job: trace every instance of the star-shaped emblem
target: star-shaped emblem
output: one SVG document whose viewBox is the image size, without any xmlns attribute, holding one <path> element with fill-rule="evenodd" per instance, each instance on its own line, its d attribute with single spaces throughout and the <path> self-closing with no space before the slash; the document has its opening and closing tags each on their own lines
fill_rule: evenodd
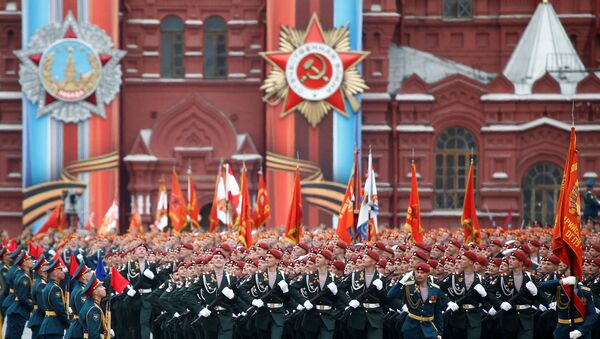
<svg viewBox="0 0 600 339">
<path fill-rule="evenodd" d="M 278 104 L 283 99 L 282 117 L 297 109 L 306 116 L 310 123 L 314 126 L 320 121 L 329 109 L 334 109 L 345 116 L 349 115 L 345 103 L 346 99 L 350 101 L 354 110 L 358 109 L 354 95 L 363 92 L 367 87 L 355 68 L 369 53 L 365 52 L 354 52 L 349 50 L 349 35 L 347 27 L 333 29 L 332 31 L 324 32 L 315 13 L 311 18 L 306 32 L 300 32 L 286 27 L 282 27 L 280 51 L 260 53 L 274 68 L 262 87 L 266 93 L 263 99 L 272 104 Z M 323 104 L 320 108 L 309 104 Z M 279 97 L 273 101 L 273 96 Z M 309 105 L 302 105 L 308 101 Z"/>
</svg>

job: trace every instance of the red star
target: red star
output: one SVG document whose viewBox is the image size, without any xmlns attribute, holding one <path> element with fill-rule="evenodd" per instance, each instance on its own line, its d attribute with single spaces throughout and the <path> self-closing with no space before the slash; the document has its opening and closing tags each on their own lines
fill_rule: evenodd
<svg viewBox="0 0 600 339">
<path fill-rule="evenodd" d="M 77 39 L 77 35 L 74 31 L 72 26 L 69 26 L 64 36 L 64 39 Z M 99 57 L 102 66 L 105 66 L 109 62 L 112 57 L 111 55 L 100 54 Z M 38 66 L 41 61 L 42 54 L 36 54 L 28 56 L 32 62 Z M 94 92 L 85 99 L 83 99 L 93 105 L 97 105 L 96 93 Z M 45 101 L 45 106 L 57 100 L 55 97 L 46 92 Z"/>
<path fill-rule="evenodd" d="M 325 44 L 324 34 L 316 13 L 311 18 L 308 26 L 306 36 L 302 44 L 311 43 L 320 43 Z M 286 66 L 292 53 L 280 52 L 267 52 L 262 55 L 274 66 L 285 72 Z M 342 93 L 341 86 L 331 95 L 324 99 L 330 106 L 347 117 L 344 94 Z M 342 62 L 344 71 L 354 66 L 365 58 L 368 53 L 358 52 L 339 52 L 338 54 Z M 305 100 L 289 87 L 287 96 L 284 103 L 283 110 L 284 115 L 292 111 Z"/>
</svg>

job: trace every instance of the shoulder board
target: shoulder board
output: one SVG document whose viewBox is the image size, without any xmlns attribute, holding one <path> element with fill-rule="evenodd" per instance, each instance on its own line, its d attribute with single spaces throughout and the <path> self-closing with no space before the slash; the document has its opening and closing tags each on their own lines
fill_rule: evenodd
<svg viewBox="0 0 600 339">
<path fill-rule="evenodd" d="M 436 284 L 432 282 L 430 282 L 430 285 L 433 287 L 440 289 L 440 287 Z"/>
<path fill-rule="evenodd" d="M 525 271 L 524 273 L 531 279 L 531 274 L 530 273 Z"/>
<path fill-rule="evenodd" d="M 585 291 L 590 291 L 592 290 L 588 287 L 584 286 L 580 286 L 578 287 Z"/>
<path fill-rule="evenodd" d="M 404 284 L 405 286 L 409 286 L 415 284 L 415 282 L 413 281 L 409 281 Z"/>
</svg>

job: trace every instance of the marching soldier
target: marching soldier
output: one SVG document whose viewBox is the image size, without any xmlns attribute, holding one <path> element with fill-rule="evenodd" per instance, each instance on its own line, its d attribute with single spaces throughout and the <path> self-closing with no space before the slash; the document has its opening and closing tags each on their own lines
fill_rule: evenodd
<svg viewBox="0 0 600 339">
<path fill-rule="evenodd" d="M 347 305 L 353 309 L 348 318 L 348 323 L 349 333 L 352 338 L 381 338 L 383 335 L 383 327 L 384 317 L 382 305 L 386 300 L 386 292 L 384 288 L 383 276 L 378 272 L 375 267 L 380 258 L 378 254 L 372 250 L 368 250 L 363 259 L 364 270 L 353 272 L 341 289 L 346 292 L 340 295 Z"/>
<path fill-rule="evenodd" d="M 71 323 L 65 335 L 65 339 L 79 339 L 83 338 L 83 330 L 79 316 L 80 311 L 87 298 L 87 296 L 82 292 L 82 288 L 86 285 L 93 273 L 83 261 L 82 261 L 74 273 L 71 282 L 73 288 L 70 295 L 69 312 L 72 316 Z"/>
<path fill-rule="evenodd" d="M 597 198 L 593 192 L 593 187 L 597 181 L 594 179 L 587 179 L 586 184 L 587 188 L 584 194 L 584 200 L 583 198 L 584 205 L 584 209 L 583 214 L 582 223 L 585 224 L 589 221 L 597 222 L 598 214 L 600 210 L 600 202 Z"/>
<path fill-rule="evenodd" d="M 25 325 L 30 316 L 30 313 L 33 308 L 32 296 L 31 295 L 32 280 L 30 276 L 30 271 L 33 265 L 31 258 L 27 255 L 25 251 L 22 251 L 15 261 L 15 266 L 19 268 L 15 273 L 14 281 L 12 285 L 14 289 L 14 293 L 15 297 L 13 302 L 7 310 L 7 338 L 11 339 L 16 338 L 21 338 L 24 330 Z"/>
<path fill-rule="evenodd" d="M 18 270 L 18 266 L 14 264 L 14 260 L 23 252 L 20 246 L 8 255 L 9 261 L 12 261 L 13 263 L 8 269 L 5 275 L 5 282 L 6 284 L 5 289 L 7 289 L 7 293 L 2 302 L 1 311 L 6 316 L 7 309 L 11 306 L 15 299 L 15 292 L 13 284 L 15 276 L 15 274 Z"/>
<path fill-rule="evenodd" d="M 298 304 L 299 310 L 306 309 L 300 320 L 300 328 L 304 330 L 304 334 L 305 338 L 317 338 L 322 339 L 333 338 L 335 327 L 335 320 L 334 313 L 335 307 L 346 306 L 339 301 L 338 290 L 335 280 L 335 276 L 328 271 L 329 263 L 333 258 L 333 254 L 329 251 L 325 249 L 319 249 L 317 256 L 317 271 L 300 275 L 298 282 L 291 291 L 293 297 Z"/>
<path fill-rule="evenodd" d="M 127 263 L 127 279 L 130 281 L 137 293 L 135 297 L 133 297 L 129 306 L 135 317 L 135 325 L 130 327 L 130 332 L 134 338 L 140 333 L 142 339 L 149 339 L 151 331 L 151 314 L 152 308 L 148 298 L 150 293 L 158 286 L 156 279 L 156 270 L 146 259 L 148 251 L 145 244 L 140 244 L 134 251 L 135 260 Z M 139 319 L 136 313 L 139 312 Z"/>
<path fill-rule="evenodd" d="M 35 280 L 32 287 L 32 293 L 31 291 L 33 305 L 33 309 L 27 325 L 32 330 L 32 339 L 37 339 L 39 334 L 39 330 L 45 315 L 45 311 L 42 296 L 42 292 L 47 284 L 47 272 L 45 271 L 48 263 L 45 259 L 45 255 L 42 255 L 35 264 L 32 269 L 35 275 Z"/>
<path fill-rule="evenodd" d="M 69 326 L 69 322 L 65 305 L 66 301 L 63 289 L 60 286 L 61 281 L 65 279 L 65 269 L 59 259 L 55 259 L 46 269 L 49 279 L 47 284 L 42 293 L 42 299 L 45 304 L 45 317 L 41 325 L 39 333 L 41 339 L 58 339 L 63 338 L 64 332 Z"/>
<path fill-rule="evenodd" d="M 558 317 L 558 321 L 554 333 L 554 338 L 561 339 L 591 338 L 591 330 L 597 319 L 597 313 L 594 304 L 593 296 L 589 288 L 577 283 L 577 279 L 573 275 L 559 280 L 552 280 L 546 281 L 541 284 L 540 288 L 549 291 L 554 291 L 556 298 L 556 309 Z M 572 293 L 574 298 L 570 300 Z"/>
<path fill-rule="evenodd" d="M 81 321 L 83 328 L 83 339 L 94 339 L 107 338 L 108 330 L 108 325 L 107 320 L 100 306 L 100 302 L 106 295 L 106 290 L 100 281 L 96 278 L 93 274 L 81 291 L 81 292 L 86 295 L 86 300 L 81 309 Z"/>
<path fill-rule="evenodd" d="M 0 305 L 2 305 L 4 298 L 8 295 L 9 291 L 7 283 L 7 274 L 9 267 L 9 261 L 8 252 L 6 247 L 0 247 Z M 0 310 L 0 332 L 3 325 L 3 318 L 4 316 L 3 311 Z"/>
<path fill-rule="evenodd" d="M 258 272 L 241 288 L 242 292 L 241 296 L 247 304 L 250 304 L 256 308 L 256 312 L 254 315 L 254 322 L 258 338 L 269 339 L 278 339 L 282 337 L 284 321 L 285 317 L 284 310 L 285 303 L 289 300 L 289 287 L 282 272 L 277 269 L 278 264 L 282 257 L 282 252 L 273 248 L 267 250 L 265 259 L 266 261 L 266 271 Z M 252 299 L 254 289 L 260 297 Z"/>
</svg>

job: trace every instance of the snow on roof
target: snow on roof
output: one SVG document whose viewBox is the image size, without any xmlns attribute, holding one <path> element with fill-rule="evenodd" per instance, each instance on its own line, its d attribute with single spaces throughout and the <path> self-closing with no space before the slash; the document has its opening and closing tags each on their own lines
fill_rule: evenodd
<svg viewBox="0 0 600 339">
<path fill-rule="evenodd" d="M 586 77 L 585 67 L 579 58 L 555 11 L 550 3 L 540 3 L 530 21 L 511 56 L 503 72 L 506 77 L 514 84 L 516 94 L 530 94 L 533 84 L 547 72 L 560 84 L 561 92 L 568 95 L 575 93 L 577 83 Z"/>
<path fill-rule="evenodd" d="M 406 46 L 400 46 L 392 44 L 389 51 L 389 63 L 390 61 L 388 92 L 393 93 L 397 91 L 401 88 L 402 82 L 413 74 L 416 74 L 427 83 L 433 83 L 452 75 L 456 74 L 460 74 L 485 84 L 489 83 L 497 75 L 493 73 L 488 73 L 451 60 L 439 57 L 427 52 L 422 51 Z"/>
</svg>

